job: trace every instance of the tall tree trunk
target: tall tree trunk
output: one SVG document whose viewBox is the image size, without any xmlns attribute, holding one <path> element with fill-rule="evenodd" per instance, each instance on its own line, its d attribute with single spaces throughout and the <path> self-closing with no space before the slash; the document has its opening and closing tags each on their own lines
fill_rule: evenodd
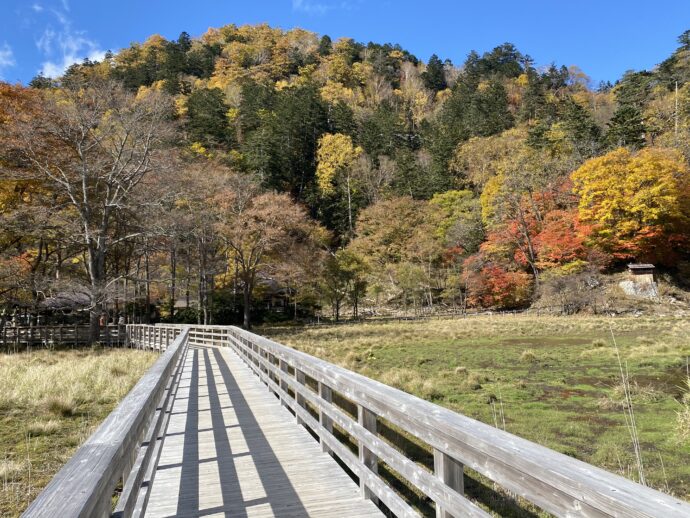
<svg viewBox="0 0 690 518">
<path fill-rule="evenodd" d="M 206 252 L 203 237 L 200 238 L 198 243 L 199 259 L 199 269 L 198 276 L 199 280 L 198 301 L 199 310 L 197 318 L 197 324 L 207 324 L 206 288 Z"/>
<path fill-rule="evenodd" d="M 100 318 L 103 312 L 103 301 L 105 293 L 105 250 L 97 245 L 91 244 L 88 249 L 89 273 L 91 284 L 91 306 L 89 314 L 89 341 L 93 344 L 100 342 Z"/>
<path fill-rule="evenodd" d="M 348 218 L 349 232 L 351 237 L 353 234 L 353 226 L 352 213 L 351 200 L 350 177 L 348 173 L 347 180 L 347 188 L 348 210 Z"/>
<path fill-rule="evenodd" d="M 207 313 L 207 320 L 206 325 L 214 325 L 213 316 L 213 299 L 215 288 L 214 276 L 211 274 L 207 276 L 206 284 L 208 287 L 208 292 L 206 297 Z"/>
<path fill-rule="evenodd" d="M 177 275 L 176 276 L 177 261 L 176 246 L 173 244 L 171 248 L 171 255 L 170 260 L 171 274 L 170 297 L 170 320 L 173 321 L 175 314 L 176 291 L 176 287 Z"/>
<path fill-rule="evenodd" d="M 191 271 L 191 253 L 188 247 L 186 255 L 185 274 L 185 306 L 186 310 L 190 310 L 190 293 Z"/>
<path fill-rule="evenodd" d="M 252 287 L 252 283 L 249 274 L 243 275 L 244 279 L 243 286 L 243 328 L 249 330 L 251 327 L 250 314 L 250 310 Z"/>
<path fill-rule="evenodd" d="M 151 297 L 150 286 L 151 282 L 150 277 L 150 265 L 148 247 L 148 242 L 146 242 L 145 261 L 145 288 L 146 292 L 145 309 L 146 312 L 145 317 L 145 323 L 149 324 L 151 321 Z"/>
</svg>

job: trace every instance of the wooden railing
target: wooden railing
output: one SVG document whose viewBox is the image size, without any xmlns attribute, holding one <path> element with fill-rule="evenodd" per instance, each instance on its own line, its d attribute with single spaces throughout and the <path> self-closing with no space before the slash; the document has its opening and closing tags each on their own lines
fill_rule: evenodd
<svg viewBox="0 0 690 518">
<path fill-rule="evenodd" d="M 463 495 L 463 470 L 465 465 L 509 492 L 556 516 L 690 517 L 690 504 L 660 492 L 444 408 L 340 367 L 235 327 L 201 326 L 190 328 L 189 345 L 229 346 L 238 353 L 261 380 L 321 442 L 322 448 L 338 458 L 359 480 L 363 497 L 381 502 L 397 516 L 418 516 L 418 512 L 377 473 L 382 463 L 435 502 L 437 517 L 490 515 Z M 433 452 L 433 472 L 418 464 L 383 438 L 379 431 L 382 422 L 397 427 L 428 446 Z M 334 435 L 334 427 L 357 445 L 356 454 Z M 356 407 L 356 415 L 347 412 L 342 405 L 343 400 Z"/>
<path fill-rule="evenodd" d="M 125 517 L 142 515 L 148 499 L 145 481 L 150 480 L 156 468 L 163 435 L 167 425 L 173 400 L 173 390 L 180 375 L 183 354 L 188 342 L 188 331 L 184 329 L 170 329 L 167 336 L 175 336 L 167 349 L 124 399 L 57 474 L 23 514 L 27 517 L 102 517 L 111 515 Z M 112 503 L 116 488 L 122 481 L 122 490 L 113 513 Z M 142 348 L 153 348 L 144 343 L 134 341 L 133 345 Z"/>
<path fill-rule="evenodd" d="M 147 326 L 131 325 L 126 327 L 129 346 L 165 351 L 155 365 L 58 474 L 25 513 L 31 517 L 109 516 L 111 499 L 119 478 L 125 482 L 114 513 L 119 516 L 139 516 L 146 509 L 148 483 L 155 471 L 162 436 L 165 429 L 174 378 L 179 375 L 182 351 L 187 347 L 227 346 L 233 349 L 268 388 L 321 443 L 322 449 L 340 460 L 359 480 L 362 496 L 378 502 L 400 517 L 419 516 L 418 511 L 378 473 L 380 468 L 393 472 L 434 502 L 438 517 L 490 516 L 482 507 L 464 496 L 463 483 L 465 465 L 507 491 L 556 516 L 690 517 L 690 504 L 418 398 L 358 374 L 235 327 L 213 326 Z M 402 430 L 433 451 L 433 470 L 415 462 L 402 448 L 396 448 L 380 432 L 384 425 Z"/>
<path fill-rule="evenodd" d="M 0 328 L 0 350 L 17 350 L 29 347 L 51 347 L 57 345 L 71 345 L 76 346 L 91 345 L 90 330 L 89 325 L 55 325 L 53 326 L 23 326 L 19 327 L 7 326 Z M 109 346 L 123 345 L 125 341 L 125 326 L 109 325 L 100 329 L 100 343 Z"/>
</svg>

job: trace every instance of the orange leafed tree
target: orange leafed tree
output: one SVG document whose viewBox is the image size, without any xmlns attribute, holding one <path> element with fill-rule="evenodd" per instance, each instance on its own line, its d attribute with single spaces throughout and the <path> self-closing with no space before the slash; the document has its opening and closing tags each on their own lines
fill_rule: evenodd
<svg viewBox="0 0 690 518">
<path fill-rule="evenodd" d="M 228 250 L 228 256 L 237 261 L 243 286 L 244 318 L 244 328 L 250 328 L 250 309 L 253 292 L 260 278 L 267 280 L 277 276 L 280 265 L 295 260 L 302 255 L 295 252 L 295 248 L 308 248 L 317 249 L 320 241 L 324 238 L 324 230 L 311 220 L 303 207 L 293 201 L 288 194 L 264 193 L 253 196 L 245 190 L 228 190 L 218 194 L 215 199 L 219 208 L 219 218 L 218 231 Z"/>
<path fill-rule="evenodd" d="M 469 306 L 480 307 L 493 307 L 501 309 L 511 309 L 524 306 L 529 303 L 532 292 L 532 277 L 527 273 L 520 271 L 511 271 L 497 262 L 489 261 L 480 253 L 469 257 L 464 263 L 463 280 L 466 286 L 467 302 Z"/>
<path fill-rule="evenodd" d="M 578 260 L 587 259 L 588 251 L 585 243 L 589 228 L 579 224 L 576 211 L 554 210 L 544 216 L 541 232 L 535 238 L 535 247 L 538 260 L 538 266 L 543 269 L 557 267 Z"/>
</svg>

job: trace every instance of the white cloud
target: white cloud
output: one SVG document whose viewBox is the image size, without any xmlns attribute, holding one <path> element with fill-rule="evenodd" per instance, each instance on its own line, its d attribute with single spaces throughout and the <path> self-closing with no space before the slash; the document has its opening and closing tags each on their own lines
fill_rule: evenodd
<svg viewBox="0 0 690 518">
<path fill-rule="evenodd" d="M 3 43 L 0 47 L 0 78 L 2 78 L 3 69 L 7 68 L 12 67 L 16 64 L 12 48 L 6 43 Z"/>
<path fill-rule="evenodd" d="M 37 47 L 44 55 L 48 55 L 52 53 L 52 44 L 56 37 L 55 31 L 51 27 L 47 27 L 44 31 L 40 38 L 36 42 Z"/>
<path fill-rule="evenodd" d="M 310 13 L 317 13 L 322 14 L 329 10 L 329 6 L 325 3 L 311 0 L 292 0 L 292 6 L 293 10 L 305 12 Z"/>
<path fill-rule="evenodd" d="M 313 14 L 324 14 L 329 11 L 338 9 L 343 10 L 350 10 L 354 8 L 359 4 L 361 0 L 292 0 L 292 6 L 293 10 Z"/>
<path fill-rule="evenodd" d="M 34 3 L 31 7 L 33 11 L 39 13 L 43 12 L 44 8 L 39 4 L 38 3 Z"/>
<path fill-rule="evenodd" d="M 57 10 L 52 11 L 60 27 L 56 30 L 51 26 L 46 27 L 40 38 L 36 42 L 36 46 L 47 59 L 42 63 L 40 71 L 44 76 L 54 78 L 63 74 L 69 66 L 82 61 L 86 58 L 93 61 L 101 61 L 105 55 L 105 51 L 100 48 L 97 42 L 87 38 L 84 31 L 73 30 L 70 18 L 64 12 Z M 63 0 L 62 4 L 65 11 L 69 11 L 69 5 Z"/>
</svg>

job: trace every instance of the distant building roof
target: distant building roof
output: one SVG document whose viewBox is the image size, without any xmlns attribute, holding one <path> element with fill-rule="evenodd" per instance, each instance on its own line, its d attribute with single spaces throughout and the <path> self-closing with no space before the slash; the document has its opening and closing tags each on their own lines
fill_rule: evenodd
<svg viewBox="0 0 690 518">
<path fill-rule="evenodd" d="M 628 264 L 628 268 L 631 270 L 646 269 L 653 269 L 656 267 L 652 264 L 635 263 L 631 264 Z"/>
</svg>

